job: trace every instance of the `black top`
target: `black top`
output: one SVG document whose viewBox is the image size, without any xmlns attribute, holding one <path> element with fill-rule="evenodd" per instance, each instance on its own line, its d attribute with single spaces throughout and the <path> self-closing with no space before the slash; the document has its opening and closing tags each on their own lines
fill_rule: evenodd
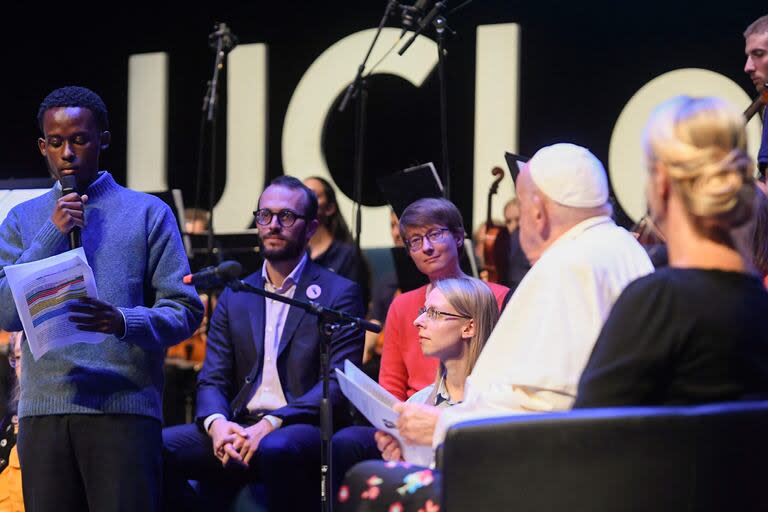
<svg viewBox="0 0 768 512">
<path fill-rule="evenodd" d="M 356 247 L 352 244 L 345 243 L 337 240 L 334 240 L 327 250 L 312 260 L 317 264 L 353 281 L 359 282 L 361 269 L 360 270 L 361 262 L 358 256 Z"/>
<path fill-rule="evenodd" d="M 375 285 L 372 290 L 371 307 L 369 313 L 369 319 L 373 320 L 377 320 L 383 324 L 390 305 L 399 286 L 396 272 L 388 272 L 381 277 L 375 280 Z"/>
<path fill-rule="evenodd" d="M 715 270 L 664 268 L 631 283 L 619 297 L 604 326 L 580 380 L 575 407 L 594 407 L 632 405 L 680 405 L 748 399 L 760 399 L 768 396 L 768 294 L 759 279 L 745 274 Z"/>
<path fill-rule="evenodd" d="M 327 250 L 312 261 L 329 270 L 358 283 L 361 287 L 363 294 L 364 303 L 366 311 L 370 296 L 370 273 L 367 263 L 354 244 L 345 243 L 338 240 L 334 240 Z"/>
</svg>

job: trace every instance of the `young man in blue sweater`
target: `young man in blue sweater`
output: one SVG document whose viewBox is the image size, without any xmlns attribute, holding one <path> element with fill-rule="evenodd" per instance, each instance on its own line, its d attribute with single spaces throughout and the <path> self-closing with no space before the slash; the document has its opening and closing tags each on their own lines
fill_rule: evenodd
<svg viewBox="0 0 768 512">
<path fill-rule="evenodd" d="M 157 198 L 121 187 L 107 171 L 99 171 L 99 155 L 110 143 L 106 107 L 99 96 L 83 87 L 64 87 L 49 94 L 39 108 L 38 119 L 43 135 L 37 145 L 55 179 L 74 174 L 78 191 L 64 195 L 58 182 L 48 193 L 15 206 L 0 227 L 0 328 L 18 331 L 21 327 L 4 271 L 4 266 L 39 260 L 69 250 L 68 234 L 75 226 L 81 230 L 82 245 L 95 276 L 100 300 L 88 299 L 72 307 L 70 319 L 79 330 L 106 333 L 108 338 L 100 344 L 81 343 L 56 349 L 35 360 L 25 342 L 22 354 L 24 367 L 19 408 L 20 426 L 18 444 L 23 476 L 25 506 L 28 511 L 81 511 L 156 510 L 160 509 L 162 367 L 165 348 L 190 336 L 201 321 L 202 306 L 193 287 L 182 284 L 183 275 L 189 271 L 176 222 L 169 208 Z"/>
</svg>

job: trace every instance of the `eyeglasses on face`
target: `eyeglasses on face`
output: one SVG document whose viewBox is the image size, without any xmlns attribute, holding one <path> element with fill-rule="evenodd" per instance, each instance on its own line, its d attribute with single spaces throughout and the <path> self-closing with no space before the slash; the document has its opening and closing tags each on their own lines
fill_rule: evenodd
<svg viewBox="0 0 768 512">
<path fill-rule="evenodd" d="M 405 243 L 411 252 L 415 252 L 421 249 L 423 245 L 423 241 L 425 237 L 433 244 L 443 241 L 446 232 L 450 232 L 450 229 L 446 228 L 438 228 L 431 230 L 424 235 L 416 235 L 405 241 Z"/>
<path fill-rule="evenodd" d="M 307 219 L 307 217 L 289 209 L 283 209 L 277 212 L 274 212 L 264 207 L 253 212 L 257 224 L 263 226 L 267 226 L 271 224 L 273 216 L 277 215 L 278 223 L 283 227 L 289 227 L 293 225 L 297 219 Z"/>
<path fill-rule="evenodd" d="M 423 307 L 419 309 L 419 316 L 426 314 L 427 318 L 431 320 L 438 320 L 444 317 L 453 318 L 471 319 L 471 317 L 457 314 L 450 313 L 438 310 L 432 307 L 427 308 Z"/>
</svg>

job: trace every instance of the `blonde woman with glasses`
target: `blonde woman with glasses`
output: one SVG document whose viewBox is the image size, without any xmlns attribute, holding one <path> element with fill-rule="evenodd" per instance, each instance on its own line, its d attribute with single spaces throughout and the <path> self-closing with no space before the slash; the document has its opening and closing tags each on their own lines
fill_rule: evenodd
<svg viewBox="0 0 768 512">
<path fill-rule="evenodd" d="M 746 152 L 746 136 L 743 115 L 721 99 L 680 96 L 661 105 L 653 114 L 644 134 L 649 178 L 646 192 L 650 214 L 667 241 L 670 266 L 632 282 L 618 298 L 604 326 L 580 380 L 575 407 L 635 405 L 684 405 L 764 397 L 768 391 L 768 323 L 764 322 L 768 304 L 768 294 L 753 267 L 750 248 L 738 229 L 746 229 L 755 212 L 754 164 Z"/>
<path fill-rule="evenodd" d="M 461 402 L 464 395 L 464 385 L 497 321 L 499 314 L 496 298 L 486 284 L 474 278 L 462 277 L 439 280 L 435 282 L 414 322 L 423 354 L 440 362 L 434 383 L 411 396 L 406 402 L 438 410 Z M 338 499 L 340 510 L 392 510 L 392 506 L 401 511 L 427 509 L 436 506 L 437 494 L 433 485 L 439 475 L 427 467 L 410 465 L 411 462 L 431 464 L 431 435 L 421 450 L 407 452 L 407 462 L 401 464 L 404 454 L 403 448 L 395 438 L 383 432 L 376 432 L 376 440 L 383 459 L 390 462 L 374 461 L 363 462 L 352 469 L 340 490 Z M 430 454 L 426 459 L 417 455 L 426 453 Z"/>
</svg>

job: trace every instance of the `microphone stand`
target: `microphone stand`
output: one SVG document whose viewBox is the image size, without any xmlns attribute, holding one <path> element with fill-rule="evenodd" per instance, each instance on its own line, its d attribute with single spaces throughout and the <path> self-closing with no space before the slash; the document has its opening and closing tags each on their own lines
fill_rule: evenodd
<svg viewBox="0 0 768 512">
<path fill-rule="evenodd" d="M 436 31 L 438 52 L 438 71 L 440 95 L 440 116 L 442 160 L 442 179 L 444 187 L 444 194 L 446 198 L 450 198 L 450 167 L 448 133 L 447 81 L 445 59 L 445 34 L 446 30 L 455 35 L 454 31 L 448 27 L 446 17 L 442 14 L 447 8 L 447 1 L 443 0 L 435 3 L 429 13 L 425 15 L 419 23 L 418 29 L 397 53 L 402 56 L 419 36 L 430 24 L 434 25 Z M 467 2 L 459 7 L 464 6 Z"/>
<path fill-rule="evenodd" d="M 209 223 L 207 237 L 208 264 L 211 265 L 213 261 L 214 245 L 214 206 L 216 183 L 216 145 L 218 110 L 219 88 L 219 76 L 225 65 L 225 56 L 238 44 L 238 39 L 230 30 L 224 22 L 216 23 L 214 31 L 208 37 L 210 47 L 215 50 L 215 58 L 213 72 L 203 107 L 206 112 L 205 120 L 210 126 L 210 156 L 209 195 Z"/>
<path fill-rule="evenodd" d="M 345 111 L 350 99 L 354 98 L 358 99 L 356 106 L 355 129 L 355 149 L 353 194 L 356 205 L 355 218 L 354 239 L 359 250 L 360 246 L 360 238 L 362 221 L 361 217 L 362 203 L 363 175 L 365 140 L 365 133 L 367 120 L 368 86 L 366 78 L 363 74 L 368 60 L 386 22 L 390 15 L 394 12 L 398 0 L 388 0 L 386 8 L 371 44 L 362 62 L 358 67 L 356 75 L 354 79 L 347 89 L 338 108 L 339 113 Z"/>
<path fill-rule="evenodd" d="M 248 284 L 241 280 L 233 279 L 224 285 L 237 292 L 241 291 L 255 294 L 287 304 L 293 307 L 298 307 L 318 318 L 318 327 L 321 338 L 320 354 L 321 374 L 323 381 L 323 391 L 320 414 L 321 432 L 321 499 L 323 512 L 330 512 L 332 508 L 332 498 L 330 494 L 330 483 L 332 458 L 331 453 L 331 439 L 333 432 L 333 425 L 332 412 L 329 395 L 330 375 L 330 366 L 329 361 L 330 345 L 333 335 L 342 328 L 349 327 L 357 329 L 362 329 L 376 333 L 381 332 L 381 326 L 347 313 L 323 306 L 313 301 L 307 302 L 279 295 Z"/>
</svg>

